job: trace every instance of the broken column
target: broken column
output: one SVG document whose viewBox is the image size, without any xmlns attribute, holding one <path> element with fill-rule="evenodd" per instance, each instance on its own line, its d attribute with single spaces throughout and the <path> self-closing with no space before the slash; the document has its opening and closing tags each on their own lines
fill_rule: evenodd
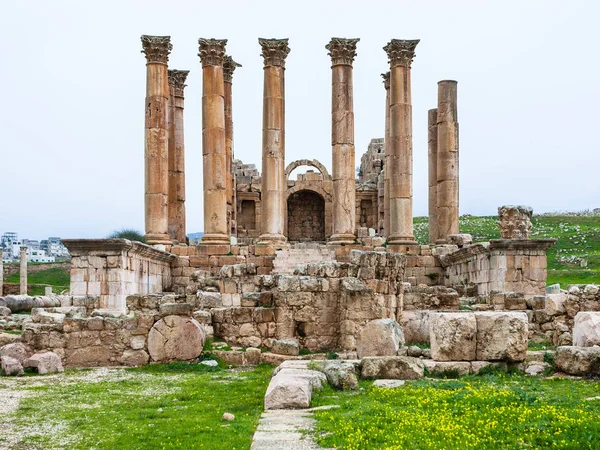
<svg viewBox="0 0 600 450">
<path fill-rule="evenodd" d="M 355 200 L 355 162 L 354 129 L 352 64 L 356 54 L 356 45 L 360 39 L 332 38 L 330 42 L 326 47 L 332 60 L 332 169 L 333 191 L 333 232 L 329 242 L 336 244 L 352 244 L 355 240 L 355 217 L 356 213 Z"/>
<path fill-rule="evenodd" d="M 199 56 L 202 64 L 203 74 L 202 117 L 203 174 L 204 212 L 204 234 L 202 238 L 202 244 L 229 244 L 229 232 L 227 225 L 226 155 L 225 119 L 224 98 L 224 76 L 223 65 L 227 40 L 207 39 L 199 38 Z"/>
<path fill-rule="evenodd" d="M 452 80 L 442 80 L 438 84 L 437 133 L 437 166 L 436 170 L 437 182 L 437 240 L 439 244 L 445 242 L 446 236 L 459 233 L 459 150 L 457 108 L 457 82 Z"/>
<path fill-rule="evenodd" d="M 151 36 L 143 35 L 141 39 L 147 62 L 146 95 L 145 128 L 145 223 L 146 239 L 149 244 L 160 244 L 167 245 L 171 244 L 168 234 L 168 150 L 167 107 L 169 94 L 168 77 L 168 58 L 172 47 L 169 36 Z"/>
<path fill-rule="evenodd" d="M 234 177 L 232 168 L 233 164 L 233 127 L 232 104 L 232 79 L 233 73 L 237 67 L 241 67 L 241 65 L 234 61 L 231 56 L 226 55 L 223 63 L 224 77 L 225 128 L 226 144 L 226 168 L 227 176 L 226 180 L 227 202 L 227 207 L 228 229 L 230 234 L 235 234 L 236 226 L 236 215 L 235 194 L 233 177 Z"/>
<path fill-rule="evenodd" d="M 437 121 L 437 109 L 430 109 L 428 112 L 428 206 L 429 242 L 434 244 L 438 238 L 437 207 Z"/>
<path fill-rule="evenodd" d="M 389 166 L 390 158 L 390 73 L 389 71 L 381 75 L 384 80 L 384 85 L 386 93 L 385 108 L 385 125 L 384 148 L 384 229 L 383 236 L 387 237 L 389 236 L 390 222 L 390 203 L 389 199 L 390 181 L 389 175 L 391 171 Z"/>
<path fill-rule="evenodd" d="M 20 289 L 19 291 L 20 295 L 27 295 L 27 288 L 28 284 L 27 279 L 28 274 L 27 271 L 27 247 L 23 246 L 24 247 L 20 247 Z"/>
<path fill-rule="evenodd" d="M 169 179 L 168 194 L 168 232 L 171 241 L 186 244 L 185 178 L 184 135 L 184 123 L 183 119 L 185 82 L 189 71 L 175 70 L 169 70 L 169 85 L 170 89 L 169 106 L 169 143 L 168 166 Z"/>
<path fill-rule="evenodd" d="M 285 86 L 284 82 L 285 60 L 290 51 L 288 44 L 288 39 L 259 39 L 264 60 L 263 122 L 261 206 L 262 210 L 260 245 L 266 245 L 286 242 L 286 238 L 283 234 L 284 230 L 286 180 L 285 175 Z"/>
<path fill-rule="evenodd" d="M 390 64 L 390 170 L 389 178 L 390 182 L 390 228 L 388 238 L 388 243 L 394 245 L 411 245 L 416 243 L 413 233 L 412 202 L 412 121 L 411 90 L 411 78 L 410 71 L 412 61 L 415 55 L 415 49 L 420 40 L 404 40 L 392 39 L 384 48 L 388 56 Z"/>
</svg>

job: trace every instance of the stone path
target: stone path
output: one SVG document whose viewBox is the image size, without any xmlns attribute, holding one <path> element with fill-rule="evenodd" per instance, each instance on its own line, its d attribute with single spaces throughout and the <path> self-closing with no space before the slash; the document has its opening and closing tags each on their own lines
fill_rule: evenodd
<svg viewBox="0 0 600 450">
<path fill-rule="evenodd" d="M 277 410 L 265 411 L 262 415 L 255 433 L 253 439 L 251 450 L 319 450 L 323 448 L 314 443 L 313 436 L 316 421 L 313 417 L 313 411 L 320 409 L 325 409 L 330 407 L 321 407 L 299 410 Z"/>
</svg>

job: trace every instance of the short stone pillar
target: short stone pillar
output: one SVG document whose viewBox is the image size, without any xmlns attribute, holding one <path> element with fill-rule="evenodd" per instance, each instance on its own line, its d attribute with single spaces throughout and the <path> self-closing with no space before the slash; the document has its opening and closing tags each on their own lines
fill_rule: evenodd
<svg viewBox="0 0 600 450">
<path fill-rule="evenodd" d="M 168 81 L 168 58 L 172 47 L 169 36 L 151 36 L 143 35 L 141 39 L 143 48 L 147 61 L 146 94 L 145 127 L 145 221 L 146 239 L 149 244 L 158 244 L 167 245 L 171 244 L 168 234 L 168 140 L 167 117 L 169 92 Z"/>
<path fill-rule="evenodd" d="M 259 39 L 264 60 L 263 122 L 262 148 L 261 221 L 261 234 L 258 245 L 282 244 L 287 240 L 284 235 L 285 201 L 285 191 L 287 187 L 285 176 L 285 85 L 284 81 L 285 65 L 285 60 L 290 51 L 288 44 L 288 39 Z"/>
<path fill-rule="evenodd" d="M 326 46 L 332 61 L 332 169 L 333 191 L 333 233 L 329 241 L 334 244 L 352 244 L 356 240 L 355 233 L 356 220 L 355 161 L 354 130 L 352 63 L 356 55 L 356 46 L 359 39 L 332 38 Z"/>
<path fill-rule="evenodd" d="M 230 234 L 234 235 L 236 228 L 236 217 L 235 196 L 233 166 L 233 127 L 232 104 L 232 83 L 233 73 L 237 67 L 241 67 L 241 64 L 235 62 L 231 56 L 225 55 L 223 66 L 224 72 L 224 93 L 225 125 L 226 147 L 226 167 L 227 177 L 226 181 L 227 201 L 227 211 L 228 229 Z"/>
<path fill-rule="evenodd" d="M 44 295 L 47 296 L 51 296 L 53 294 L 53 290 L 52 286 L 45 286 L 44 289 Z"/>
<path fill-rule="evenodd" d="M 501 239 L 520 240 L 526 240 L 530 238 L 530 232 L 532 228 L 531 219 L 533 212 L 532 208 L 527 206 L 502 206 L 498 208 L 498 222 L 501 232 Z"/>
<path fill-rule="evenodd" d="M 390 162 L 390 71 L 382 74 L 384 86 L 386 92 L 385 109 L 385 124 L 384 147 L 384 225 L 383 236 L 389 237 L 390 221 L 390 179 L 389 175 L 391 171 L 389 166 Z"/>
<path fill-rule="evenodd" d="M 203 78 L 202 108 L 203 112 L 202 129 L 203 163 L 204 215 L 204 234 L 200 243 L 229 245 L 229 233 L 227 221 L 226 153 L 224 87 L 224 76 L 223 65 L 227 40 L 207 39 L 199 38 L 199 56 L 202 64 Z"/>
<path fill-rule="evenodd" d="M 20 295 L 27 295 L 27 290 L 28 284 L 27 277 L 28 279 L 27 266 L 27 247 L 22 246 L 24 247 L 20 247 L 20 287 L 19 291 Z"/>
<path fill-rule="evenodd" d="M 169 135 L 168 172 L 169 176 L 168 197 L 168 234 L 172 241 L 185 244 L 187 240 L 186 232 L 185 187 L 184 123 L 183 117 L 184 107 L 184 92 L 185 84 L 189 71 L 177 70 L 169 70 L 168 75 L 170 92 L 169 105 Z"/>
<path fill-rule="evenodd" d="M 388 243 L 394 245 L 412 245 L 417 244 L 413 233 L 412 200 L 412 164 L 413 160 L 412 137 L 411 73 L 411 64 L 415 54 L 415 49 L 420 40 L 404 40 L 392 39 L 384 48 L 388 56 L 390 64 L 390 170 L 389 176 L 390 182 L 390 226 Z"/>
<path fill-rule="evenodd" d="M 437 136 L 437 109 L 430 109 L 428 112 L 428 207 L 429 243 L 434 244 L 438 238 L 437 207 L 437 147 L 438 143 Z"/>
<path fill-rule="evenodd" d="M 442 80 L 438 84 L 437 133 L 437 167 L 436 171 L 437 181 L 437 243 L 444 243 L 447 235 L 459 234 L 459 145 L 457 111 L 457 82 L 452 80 Z"/>
</svg>

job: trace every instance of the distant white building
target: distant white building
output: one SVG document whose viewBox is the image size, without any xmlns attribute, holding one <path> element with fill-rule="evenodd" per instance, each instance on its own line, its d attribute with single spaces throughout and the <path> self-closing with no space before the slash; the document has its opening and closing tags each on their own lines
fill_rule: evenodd
<svg viewBox="0 0 600 450">
<path fill-rule="evenodd" d="M 42 263 L 51 262 L 55 262 L 56 258 L 69 258 L 70 255 L 67 249 L 62 243 L 59 237 L 51 237 L 40 242 L 36 240 L 24 239 L 19 239 L 17 232 L 6 232 L 0 238 L 0 246 L 3 251 L 2 258 L 3 262 L 14 262 L 20 260 L 20 247 L 27 247 L 27 256 L 28 262 L 38 262 Z"/>
<path fill-rule="evenodd" d="M 52 256 L 60 258 L 69 258 L 70 256 L 68 249 L 64 245 L 59 237 L 50 237 L 46 240 L 42 240 L 40 244 L 40 249 L 45 251 L 48 256 Z"/>
</svg>

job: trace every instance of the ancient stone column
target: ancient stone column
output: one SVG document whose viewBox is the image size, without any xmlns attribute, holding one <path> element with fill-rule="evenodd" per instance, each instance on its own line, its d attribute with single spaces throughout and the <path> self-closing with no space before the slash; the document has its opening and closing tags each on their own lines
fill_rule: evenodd
<svg viewBox="0 0 600 450">
<path fill-rule="evenodd" d="M 384 148 L 384 234 L 385 238 L 389 236 L 390 222 L 390 199 L 389 195 L 390 185 L 390 180 L 389 175 L 391 171 L 389 166 L 390 162 L 390 72 L 385 72 L 387 73 L 381 74 L 384 80 L 384 85 L 386 93 L 385 108 L 385 125 Z"/>
<path fill-rule="evenodd" d="M 237 67 L 241 67 L 241 65 L 234 61 L 231 56 L 226 55 L 223 62 L 224 76 L 225 127 L 226 145 L 226 168 L 227 176 L 226 180 L 227 202 L 227 207 L 228 229 L 230 234 L 234 234 L 236 218 L 236 209 L 234 199 L 234 189 L 233 172 L 232 168 L 233 164 L 233 127 L 232 104 L 232 81 L 233 73 Z"/>
<path fill-rule="evenodd" d="M 145 125 L 145 221 L 146 239 L 149 244 L 171 244 L 168 234 L 168 137 L 167 122 L 169 90 L 168 83 L 168 57 L 172 47 L 169 36 L 151 36 L 143 35 L 141 39 L 143 48 L 147 61 L 146 96 Z"/>
<path fill-rule="evenodd" d="M 175 70 L 169 70 L 168 78 L 170 91 L 169 106 L 169 130 L 168 177 L 169 182 L 168 189 L 168 234 L 172 241 L 185 244 L 186 242 L 185 182 L 184 132 L 184 123 L 183 119 L 185 82 L 189 71 Z"/>
<path fill-rule="evenodd" d="M 227 221 L 226 147 L 225 122 L 224 79 L 223 65 L 227 40 L 205 39 L 199 38 L 199 54 L 203 70 L 202 118 L 203 170 L 204 202 L 204 234 L 202 238 L 202 244 L 229 244 L 229 233 Z"/>
<path fill-rule="evenodd" d="M 3 250 L 0 246 L 0 297 L 3 296 Z"/>
<path fill-rule="evenodd" d="M 326 46 L 332 61 L 332 169 L 333 191 L 333 233 L 329 241 L 334 244 L 352 244 L 355 240 L 356 211 L 354 125 L 352 64 L 356 54 L 356 46 L 359 39 L 332 38 Z"/>
<path fill-rule="evenodd" d="M 284 80 L 285 60 L 290 51 L 288 44 L 288 39 L 259 39 L 264 60 L 263 122 L 261 203 L 262 213 L 261 223 L 262 233 L 259 239 L 259 244 L 266 245 L 286 242 L 286 238 L 283 234 L 284 230 L 286 180 L 285 175 L 285 85 Z"/>
<path fill-rule="evenodd" d="M 24 247 L 20 247 L 20 289 L 19 291 L 20 295 L 27 295 L 27 286 L 28 284 L 27 279 L 28 275 L 27 270 L 27 247 L 22 246 Z"/>
<path fill-rule="evenodd" d="M 401 40 L 393 39 L 384 48 L 388 56 L 390 64 L 390 160 L 389 167 L 390 193 L 390 224 L 388 244 L 405 245 L 416 244 L 413 232 L 412 203 L 412 116 L 411 93 L 411 64 L 415 54 L 415 48 L 420 40 Z"/>
<path fill-rule="evenodd" d="M 438 242 L 443 242 L 448 235 L 459 233 L 459 145 L 457 111 L 457 82 L 452 80 L 442 80 L 438 84 L 437 133 L 437 206 Z"/>
<path fill-rule="evenodd" d="M 428 112 L 428 205 L 429 227 L 429 242 L 434 244 L 438 238 L 437 207 L 437 109 L 430 109 Z"/>
</svg>

